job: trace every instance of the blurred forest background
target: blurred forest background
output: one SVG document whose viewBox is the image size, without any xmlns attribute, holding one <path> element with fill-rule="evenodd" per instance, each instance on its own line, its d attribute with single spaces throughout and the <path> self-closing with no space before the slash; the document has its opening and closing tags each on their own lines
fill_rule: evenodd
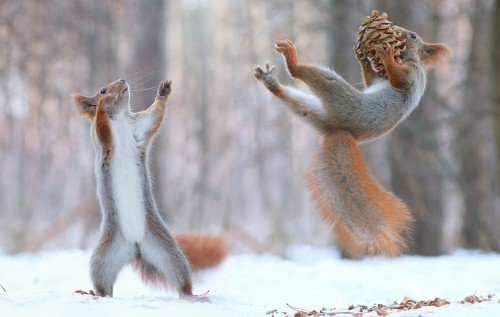
<svg viewBox="0 0 500 317">
<path fill-rule="evenodd" d="M 158 202 L 173 231 L 199 230 L 224 233 L 231 237 L 236 251 L 281 252 L 287 245 L 301 243 L 324 245 L 333 243 L 330 233 L 309 201 L 302 177 L 320 141 L 319 136 L 308 126 L 291 115 L 253 76 L 253 66 L 268 61 L 277 66 L 279 78 L 285 83 L 301 86 L 286 73 L 282 59 L 273 49 L 274 41 L 287 38 L 294 40 L 302 60 L 329 65 L 361 90 L 361 79 L 352 48 L 360 20 L 372 10 L 387 11 L 391 20 L 418 33 L 429 42 L 446 41 L 455 54 L 448 64 L 431 73 L 427 90 L 419 109 L 390 135 L 363 146 L 367 159 L 377 177 L 408 204 L 417 220 L 411 252 L 428 255 L 442 254 L 459 247 L 500 251 L 500 1 L 482 0 L 396 1 L 386 0 L 328 1 L 252 0 L 176 0 L 166 1 L 112 0 L 32 1 L 0 0 L 0 251 L 13 252 L 72 247 L 91 247 L 95 242 L 100 217 L 96 202 L 92 152 L 88 123 L 77 116 L 69 98 L 71 92 L 93 93 L 103 85 L 123 76 L 132 86 L 133 110 L 141 110 L 153 101 L 157 84 L 165 78 L 174 80 L 167 118 L 154 147 L 153 169 Z"/>
</svg>

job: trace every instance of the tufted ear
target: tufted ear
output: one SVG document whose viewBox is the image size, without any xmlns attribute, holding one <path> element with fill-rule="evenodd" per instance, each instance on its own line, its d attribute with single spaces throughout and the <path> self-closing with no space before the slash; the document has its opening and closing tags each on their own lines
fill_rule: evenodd
<svg viewBox="0 0 500 317">
<path fill-rule="evenodd" d="M 78 113 L 82 116 L 92 121 L 94 119 L 96 112 L 97 105 L 93 97 L 86 96 L 79 93 L 72 93 L 71 96 L 73 103 L 74 104 L 76 108 Z"/>
<path fill-rule="evenodd" d="M 451 51 L 447 45 L 442 43 L 425 43 L 422 50 L 421 54 L 421 58 L 425 65 L 429 68 L 436 66 L 441 63 L 448 59 L 452 55 Z"/>
</svg>

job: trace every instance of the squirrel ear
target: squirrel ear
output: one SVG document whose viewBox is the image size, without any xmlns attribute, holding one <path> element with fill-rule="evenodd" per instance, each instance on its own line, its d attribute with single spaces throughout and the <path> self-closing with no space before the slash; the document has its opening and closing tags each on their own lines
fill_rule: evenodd
<svg viewBox="0 0 500 317">
<path fill-rule="evenodd" d="M 430 43 L 425 43 L 421 54 L 421 58 L 425 65 L 430 68 L 435 66 L 439 64 L 447 59 L 451 56 L 451 51 L 447 45 L 442 43 L 436 43 L 428 44 Z"/>
<path fill-rule="evenodd" d="M 95 102 L 93 97 L 86 96 L 79 93 L 72 93 L 71 96 L 73 103 L 75 106 L 78 113 L 82 116 L 92 121 L 95 117 L 97 104 Z"/>
</svg>

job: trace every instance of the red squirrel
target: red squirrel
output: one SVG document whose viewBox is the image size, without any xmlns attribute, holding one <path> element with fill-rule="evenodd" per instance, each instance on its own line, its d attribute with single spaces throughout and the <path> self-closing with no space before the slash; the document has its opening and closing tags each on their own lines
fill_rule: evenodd
<svg viewBox="0 0 500 317">
<path fill-rule="evenodd" d="M 409 233 L 413 219 L 406 205 L 396 196 L 382 187 L 373 176 L 363 158 L 358 143 L 372 140 L 392 130 L 416 108 L 425 90 L 427 70 L 443 61 L 451 54 L 446 44 L 428 44 L 412 31 L 400 28 L 406 40 L 407 50 L 401 54 L 403 64 L 396 63 L 392 49 L 386 45 L 377 46 L 377 52 L 387 73 L 387 79 L 376 74 L 372 68 L 369 60 L 359 60 L 366 88 L 359 92 L 332 69 L 300 62 L 294 44 L 288 40 L 276 42 L 276 51 L 283 54 L 288 70 L 292 77 L 303 81 L 311 90 L 313 94 L 307 94 L 294 88 L 280 84 L 276 77 L 274 68 L 266 64 L 266 68 L 255 67 L 255 76 L 294 113 L 312 125 L 323 137 L 323 142 L 312 168 L 307 176 L 308 186 L 312 193 L 312 198 L 325 220 L 329 223 L 340 246 L 353 258 L 379 253 L 391 256 L 400 255 L 407 247 Z"/>
<path fill-rule="evenodd" d="M 166 110 L 166 102 L 171 90 L 171 81 L 165 81 L 160 84 L 154 103 L 146 110 L 134 113 L 130 109 L 130 94 L 129 87 L 125 80 L 120 79 L 105 86 L 93 96 L 87 96 L 77 93 L 72 94 L 74 104 L 81 115 L 92 121 L 91 136 L 95 152 L 95 171 L 97 186 L 97 194 L 102 215 L 99 241 L 91 257 L 90 266 L 90 273 L 95 292 L 98 296 L 113 296 L 113 288 L 118 272 L 127 264 L 132 263 L 145 281 L 173 287 L 177 290 L 181 298 L 192 298 L 204 300 L 204 297 L 196 297 L 192 292 L 191 269 L 199 269 L 218 265 L 226 257 L 228 250 L 225 238 L 217 235 L 186 234 L 173 237 L 159 213 L 153 194 L 148 164 L 149 148 L 162 123 Z"/>
</svg>

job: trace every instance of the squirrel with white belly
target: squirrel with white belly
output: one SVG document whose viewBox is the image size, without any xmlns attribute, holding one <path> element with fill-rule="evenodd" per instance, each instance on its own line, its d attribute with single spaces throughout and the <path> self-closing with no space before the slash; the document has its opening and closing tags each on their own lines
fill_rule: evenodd
<svg viewBox="0 0 500 317">
<path fill-rule="evenodd" d="M 393 46 L 383 42 L 374 46 L 373 59 L 355 54 L 359 62 L 366 87 L 362 92 L 352 86 L 333 70 L 300 62 L 294 44 L 288 40 L 276 42 L 276 51 L 283 55 L 291 76 L 304 82 L 312 91 L 312 95 L 279 83 L 273 67 L 266 63 L 266 68 L 255 67 L 255 76 L 294 113 L 312 125 L 323 137 L 323 143 L 307 178 L 312 197 L 322 215 L 331 226 L 338 243 L 352 258 L 379 253 L 390 256 L 398 256 L 405 250 L 413 219 L 406 205 L 392 193 L 382 188 L 373 176 L 363 158 L 358 143 L 372 140 L 392 130 L 416 108 L 425 90 L 427 70 L 445 60 L 451 53 L 445 44 L 427 44 L 414 32 L 395 26 L 391 26 L 400 36 L 406 47 L 396 52 Z M 385 73 L 378 73 L 371 63 L 376 60 L 380 62 Z M 379 16 L 375 10 L 372 16 Z"/>
<path fill-rule="evenodd" d="M 81 115 L 92 121 L 91 135 L 95 152 L 95 171 L 97 183 L 97 194 L 102 215 L 99 243 L 91 256 L 90 273 L 94 289 L 91 293 L 101 296 L 113 296 L 113 286 L 120 270 L 129 263 L 133 263 L 145 281 L 176 288 L 181 298 L 188 298 L 198 300 L 207 300 L 192 294 L 191 270 L 214 266 L 220 263 L 228 253 L 227 243 L 223 237 L 216 235 L 188 234 L 172 237 L 158 210 L 154 197 L 148 167 L 149 148 L 162 123 L 166 110 L 166 102 L 171 90 L 171 81 L 165 81 L 160 84 L 154 103 L 146 110 L 134 113 L 130 111 L 130 96 L 129 87 L 125 80 L 121 79 L 105 86 L 93 96 L 87 96 L 77 93 L 72 94 L 74 104 Z"/>
</svg>

